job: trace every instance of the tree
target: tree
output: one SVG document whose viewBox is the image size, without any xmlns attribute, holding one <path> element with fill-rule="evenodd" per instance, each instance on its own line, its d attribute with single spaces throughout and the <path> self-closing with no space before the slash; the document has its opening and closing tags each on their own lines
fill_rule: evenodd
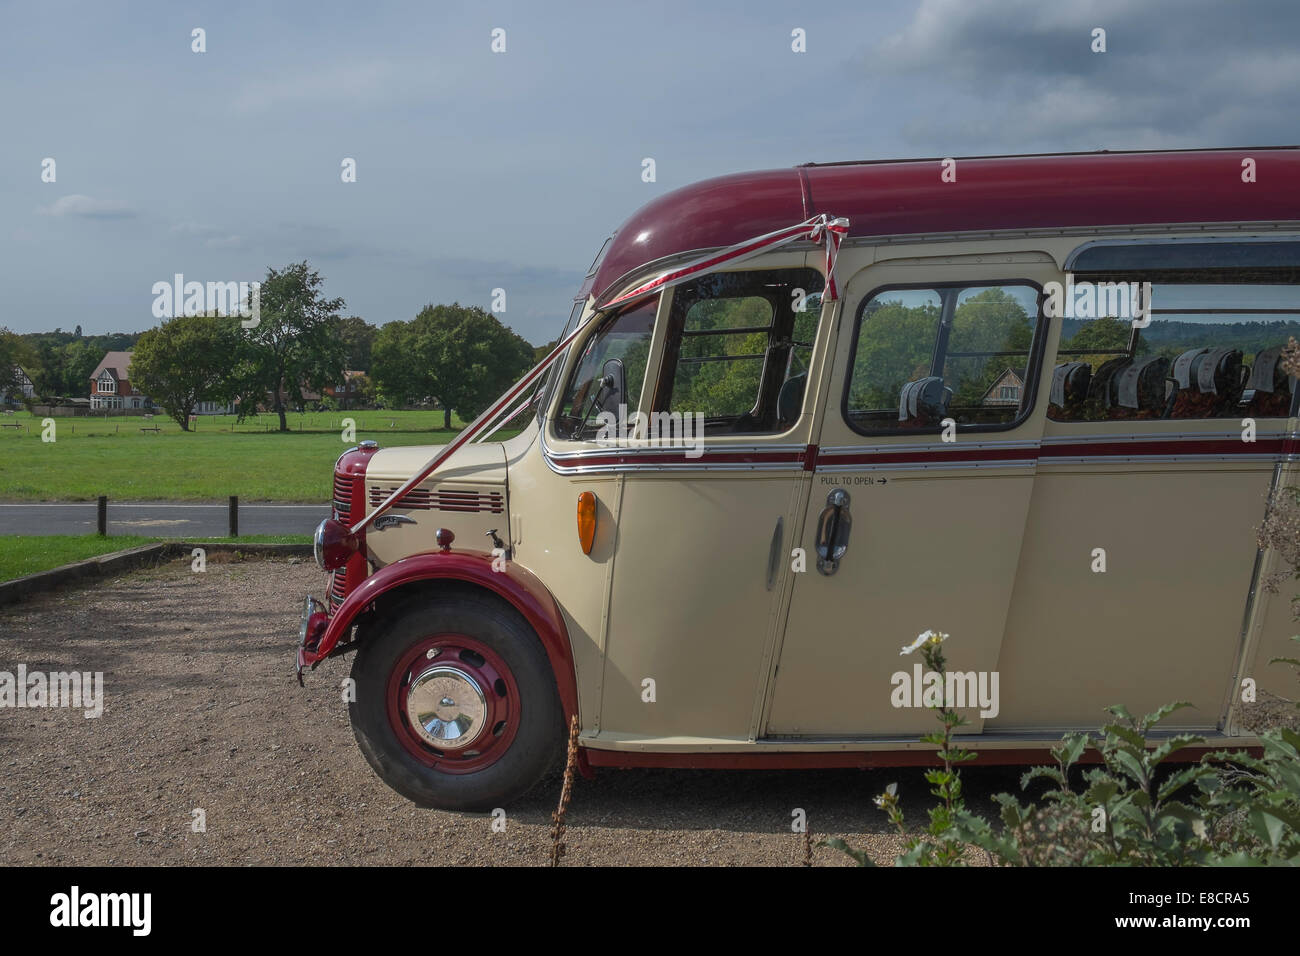
<svg viewBox="0 0 1300 956">
<path fill-rule="evenodd" d="M 87 341 L 82 340 L 69 343 L 62 348 L 62 377 L 60 393 L 71 396 L 88 396 L 90 391 L 90 379 L 96 368 L 103 359 L 107 350 L 99 348 Z"/>
<path fill-rule="evenodd" d="M 260 322 L 246 332 L 251 343 L 252 382 L 271 393 L 273 407 L 279 417 L 280 431 L 288 431 L 285 401 L 291 398 L 297 406 L 303 404 L 302 389 L 304 384 L 317 391 L 344 380 L 346 348 L 336 334 L 339 312 L 345 303 L 342 298 L 324 299 L 321 294 L 322 278 L 304 262 L 291 264 L 282 270 L 270 269 L 260 291 Z"/>
<path fill-rule="evenodd" d="M 336 334 L 346 349 L 346 369 L 369 372 L 372 362 L 372 349 L 378 330 L 359 316 L 350 316 L 336 320 Z"/>
<path fill-rule="evenodd" d="M 374 342 L 372 375 L 382 400 L 389 405 L 406 405 L 436 396 L 444 410 L 444 428 L 450 429 L 453 410 L 466 420 L 475 416 L 534 363 L 534 347 L 479 307 L 465 307 L 455 304 L 424 307 L 410 322 L 391 322 L 380 328 Z"/>
<path fill-rule="evenodd" d="M 430 365 L 417 354 L 413 322 L 393 321 L 379 328 L 373 344 L 371 376 L 375 384 L 379 399 L 386 407 L 400 407 L 410 405 L 434 393 L 436 386 Z"/>
<path fill-rule="evenodd" d="M 134 386 L 148 394 L 183 430 L 188 431 L 190 416 L 200 401 L 211 401 L 227 404 L 235 398 L 242 383 L 236 370 L 244 364 L 249 347 L 236 318 L 211 315 L 186 316 L 182 314 L 141 335 L 132 354 L 130 377 Z"/>
<path fill-rule="evenodd" d="M 532 366 L 535 348 L 480 307 L 453 305 L 425 306 L 412 322 L 417 352 L 432 372 L 436 394 L 444 409 L 444 428 L 450 429 L 453 409 L 464 421 L 473 418 Z"/>
</svg>

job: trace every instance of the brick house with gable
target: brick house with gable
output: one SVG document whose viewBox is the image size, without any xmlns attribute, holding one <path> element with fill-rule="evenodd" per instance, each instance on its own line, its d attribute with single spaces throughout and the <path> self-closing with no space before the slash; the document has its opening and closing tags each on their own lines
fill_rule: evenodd
<svg viewBox="0 0 1300 956">
<path fill-rule="evenodd" d="M 132 351 L 108 351 L 91 375 L 90 406 L 91 410 L 112 409 L 139 409 L 152 408 L 152 400 L 132 387 L 129 374 Z"/>
</svg>

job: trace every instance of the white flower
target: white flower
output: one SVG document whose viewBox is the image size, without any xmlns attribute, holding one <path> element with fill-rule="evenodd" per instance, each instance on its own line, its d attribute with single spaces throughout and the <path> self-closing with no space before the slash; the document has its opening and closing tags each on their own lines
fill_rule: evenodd
<svg viewBox="0 0 1300 956">
<path fill-rule="evenodd" d="M 944 641 L 948 638 L 948 634 L 931 630 L 927 630 L 918 636 L 912 644 L 905 646 L 901 649 L 900 656 L 905 655 L 909 655 L 915 651 L 928 643 L 938 644 Z"/>
<path fill-rule="evenodd" d="M 892 783 L 886 786 L 886 794 L 879 795 L 874 798 L 875 805 L 879 808 L 884 808 L 888 800 L 896 796 L 897 788 L 897 783 Z"/>
</svg>

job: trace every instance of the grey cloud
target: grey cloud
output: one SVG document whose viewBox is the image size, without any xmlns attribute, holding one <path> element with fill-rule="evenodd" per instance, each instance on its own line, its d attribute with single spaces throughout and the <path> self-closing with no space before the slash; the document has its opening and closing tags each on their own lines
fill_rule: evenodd
<svg viewBox="0 0 1300 956">
<path fill-rule="evenodd" d="M 136 214 L 125 202 L 117 200 L 101 200 L 80 194 L 71 194 L 60 198 L 50 205 L 38 209 L 39 213 L 56 217 L 74 216 L 82 218 L 105 219 L 133 218 Z"/>
<path fill-rule="evenodd" d="M 860 62 L 865 74 L 885 85 L 918 84 L 925 100 L 902 127 L 907 141 L 928 152 L 1004 150 L 1013 142 L 1018 152 L 1036 148 L 1145 148 L 1260 144 L 1259 128 L 1276 127 L 1273 143 L 1295 141 L 1291 105 L 1300 77 L 1300 60 L 1289 40 L 1300 31 L 1300 7 L 1280 2 L 1246 3 L 1232 9 L 1210 2 L 1159 2 L 1131 5 L 1112 0 L 1066 6 L 1041 5 L 1031 0 L 927 0 L 901 32 L 886 38 Z M 1093 27 L 1105 28 L 1107 53 L 1093 53 L 1090 48 Z"/>
</svg>

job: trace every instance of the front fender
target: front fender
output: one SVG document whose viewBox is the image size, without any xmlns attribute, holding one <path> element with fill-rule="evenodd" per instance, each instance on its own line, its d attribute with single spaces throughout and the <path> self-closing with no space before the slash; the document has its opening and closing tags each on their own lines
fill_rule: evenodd
<svg viewBox="0 0 1300 956">
<path fill-rule="evenodd" d="M 349 593 L 330 619 L 324 632 L 314 646 L 302 646 L 298 653 L 298 668 L 315 665 L 329 655 L 363 610 L 386 593 L 413 582 L 431 580 L 454 580 L 482 587 L 500 596 L 522 614 L 541 640 L 554 674 L 567 721 L 579 711 L 572 651 L 563 616 L 551 593 L 533 573 L 517 563 L 507 560 L 505 571 L 493 570 L 494 556 L 487 552 L 459 550 L 426 552 L 405 557 L 376 571 Z"/>
</svg>

